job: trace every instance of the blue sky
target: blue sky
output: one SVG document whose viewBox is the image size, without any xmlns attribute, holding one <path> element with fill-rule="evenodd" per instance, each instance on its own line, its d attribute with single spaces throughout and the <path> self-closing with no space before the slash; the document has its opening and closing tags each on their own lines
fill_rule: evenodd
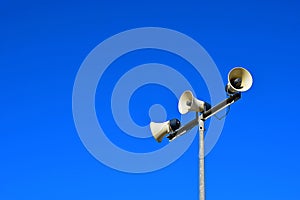
<svg viewBox="0 0 300 200">
<path fill-rule="evenodd" d="M 300 30 L 300 4 L 295 1 L 234 1 L 153 1 L 84 1 L 78 2 L 56 1 L 1 1 L 0 14 L 1 101 L 0 146 L 0 199 L 144 199 L 198 199 L 198 143 L 196 139 L 182 157 L 170 165 L 158 171 L 142 174 L 125 173 L 107 167 L 93 157 L 82 144 L 74 124 L 72 112 L 72 92 L 76 75 L 84 59 L 100 42 L 120 32 L 134 28 L 153 26 L 176 30 L 189 36 L 202 45 L 213 59 L 221 74 L 225 85 L 228 73 L 232 67 L 243 66 L 250 70 L 254 79 L 253 88 L 243 95 L 242 99 L 232 106 L 218 143 L 206 158 L 206 179 L 207 199 L 269 199 L 276 200 L 300 198 L 299 183 L 300 175 L 298 118 L 300 93 L 298 89 Z M 118 128 L 110 121 L 111 117 L 101 118 L 101 110 L 96 102 L 97 114 L 104 126 L 111 126 L 110 139 L 123 148 L 142 152 L 160 148 L 154 140 L 124 137 Z M 186 64 L 175 56 L 162 52 L 147 50 L 143 52 L 136 52 L 118 61 L 120 65 L 130 66 L 135 61 L 140 64 L 154 61 L 176 67 L 176 63 Z M 166 89 L 152 84 L 133 94 L 137 102 L 141 102 L 147 90 L 160 93 L 163 103 L 169 101 L 167 118 L 177 117 L 176 100 Z M 132 103 L 137 109 L 131 114 L 138 124 L 147 124 L 150 119 L 144 118 L 151 100 L 147 98 L 141 103 Z M 199 83 L 199 88 L 206 92 L 196 91 L 198 98 L 207 98 L 207 92 L 202 80 L 191 74 L 191 82 Z M 117 72 L 109 71 L 101 82 L 104 90 L 111 87 L 106 81 L 115 81 Z M 101 89 L 99 85 L 95 100 L 101 99 Z M 131 145 L 137 145 L 136 149 Z"/>
</svg>

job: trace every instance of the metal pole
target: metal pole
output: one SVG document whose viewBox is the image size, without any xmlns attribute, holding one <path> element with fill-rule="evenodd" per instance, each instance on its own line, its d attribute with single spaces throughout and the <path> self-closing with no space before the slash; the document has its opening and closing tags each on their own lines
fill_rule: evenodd
<svg viewBox="0 0 300 200">
<path fill-rule="evenodd" d="M 205 200 L 205 183 L 204 166 L 204 120 L 199 117 L 198 116 L 199 130 L 199 177 L 200 175 L 199 180 L 199 199 L 201 200 Z"/>
<path fill-rule="evenodd" d="M 196 118 L 174 132 L 170 134 L 167 138 L 169 138 L 169 141 L 172 141 L 178 137 L 185 134 L 186 133 L 198 124 L 199 128 L 199 181 L 199 199 L 201 200 L 205 200 L 205 186 L 204 165 L 204 121 L 211 117 L 232 104 L 241 98 L 241 93 L 237 93 L 230 96 L 229 97 L 210 109 L 206 111 L 199 116 L 198 112 L 196 112 Z"/>
</svg>

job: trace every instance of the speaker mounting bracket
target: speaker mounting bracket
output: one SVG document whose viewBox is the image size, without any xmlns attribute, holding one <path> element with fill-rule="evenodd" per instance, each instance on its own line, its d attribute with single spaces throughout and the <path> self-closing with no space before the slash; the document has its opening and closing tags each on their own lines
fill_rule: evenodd
<svg viewBox="0 0 300 200">
<path fill-rule="evenodd" d="M 238 92 L 230 96 L 229 97 L 218 104 L 210 108 L 209 110 L 205 111 L 199 116 L 198 112 L 196 112 L 196 118 L 187 123 L 186 125 L 180 128 L 167 136 L 170 142 L 171 141 L 185 134 L 190 130 L 196 126 L 199 125 L 199 119 L 203 121 L 205 121 L 222 110 L 239 100 L 241 97 L 241 93 Z"/>
</svg>

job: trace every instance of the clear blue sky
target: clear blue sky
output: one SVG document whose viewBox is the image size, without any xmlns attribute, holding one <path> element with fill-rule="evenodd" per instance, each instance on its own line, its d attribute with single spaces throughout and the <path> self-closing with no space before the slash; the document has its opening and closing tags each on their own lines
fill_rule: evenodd
<svg viewBox="0 0 300 200">
<path fill-rule="evenodd" d="M 1 1 L 0 6 L 0 50 L 1 66 L 0 157 L 0 199 L 10 200 L 23 199 L 114 199 L 198 199 L 198 143 L 196 139 L 186 153 L 170 166 L 154 172 L 143 174 L 133 174 L 117 171 L 102 164 L 89 153 L 81 142 L 74 124 L 72 113 L 72 93 L 74 81 L 81 64 L 90 51 L 102 41 L 115 34 L 133 28 L 152 26 L 168 28 L 182 32 L 200 43 L 207 51 L 216 63 L 225 83 L 228 71 L 233 67 L 241 65 L 247 67 L 253 75 L 254 81 L 253 87 L 233 106 L 226 120 L 222 134 L 216 146 L 206 158 L 207 200 L 227 199 L 234 200 L 248 199 L 295 200 L 300 199 L 299 181 L 300 177 L 299 143 L 300 139 L 298 123 L 300 94 L 298 89 L 300 68 L 299 50 L 300 40 L 300 3 L 293 0 L 260 1 L 256 0 L 200 1 L 124 1 L 105 1 Z M 154 57 L 156 62 L 176 65 L 176 58 L 161 52 L 146 51 L 136 55 L 138 62 L 149 62 Z M 131 151 L 136 140 L 113 136 L 120 133 L 119 129 L 111 125 L 111 138 L 119 145 Z M 142 103 L 133 104 L 142 112 L 135 111 L 132 115 L 138 124 L 149 124 L 148 118 L 138 118 L 147 114 L 144 104 L 149 105 L 148 98 Z M 139 139 L 146 149 L 138 145 L 136 151 L 159 148 L 154 140 L 145 140 Z M 169 100 L 168 92 L 164 89 L 154 86 L 146 89 L 153 91 L 163 90 L 159 93 L 166 95 L 163 101 Z M 140 91 L 133 96 L 140 102 L 144 91 Z M 174 105 L 170 106 L 170 113 L 175 112 L 176 100 L 170 98 Z M 114 80 L 114 72 L 109 72 L 106 79 Z M 109 117 L 101 122 L 106 125 L 111 124 Z M 124 59 L 119 61 L 125 64 L 129 60 Z M 197 91 L 197 95 L 200 99 L 201 92 Z"/>
</svg>

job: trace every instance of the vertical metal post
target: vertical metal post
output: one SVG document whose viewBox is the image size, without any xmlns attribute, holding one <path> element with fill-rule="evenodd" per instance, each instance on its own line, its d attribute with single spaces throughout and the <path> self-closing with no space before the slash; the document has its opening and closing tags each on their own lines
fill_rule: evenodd
<svg viewBox="0 0 300 200">
<path fill-rule="evenodd" d="M 204 120 L 199 117 L 198 116 L 199 130 L 199 177 L 199 199 L 201 200 L 205 200 L 205 183 L 204 166 L 204 130 Z"/>
</svg>

